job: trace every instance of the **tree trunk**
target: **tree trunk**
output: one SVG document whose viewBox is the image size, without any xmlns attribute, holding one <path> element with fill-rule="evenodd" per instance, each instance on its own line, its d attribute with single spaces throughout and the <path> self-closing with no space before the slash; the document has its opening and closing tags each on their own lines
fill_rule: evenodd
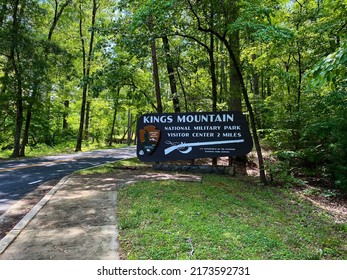
<svg viewBox="0 0 347 280">
<path fill-rule="evenodd" d="M 82 93 L 82 100 L 80 112 L 80 122 L 78 135 L 77 142 L 75 150 L 77 152 L 82 150 L 83 131 L 85 115 L 86 110 L 87 94 L 87 87 L 84 87 Z"/>
<path fill-rule="evenodd" d="M 294 131 L 294 140 L 295 150 L 297 150 L 301 147 L 299 145 L 300 143 L 300 133 L 301 129 L 300 112 L 301 101 L 302 87 L 302 81 L 303 71 L 302 66 L 303 68 L 302 61 L 302 56 L 299 46 L 297 51 L 298 57 L 297 63 L 298 67 L 298 76 L 297 95 L 297 109 L 296 128 L 292 131 Z"/>
<path fill-rule="evenodd" d="M 68 130 L 69 127 L 67 119 L 68 115 L 67 110 L 68 112 L 69 106 L 69 100 L 65 100 L 64 103 L 65 110 L 63 114 L 63 130 Z"/>
<path fill-rule="evenodd" d="M 90 39 L 88 57 L 85 49 L 85 44 L 83 32 L 82 4 L 80 2 L 80 12 L 79 29 L 81 44 L 82 51 L 83 73 L 83 81 L 82 100 L 80 114 L 80 122 L 75 151 L 77 152 L 82 150 L 83 130 L 84 126 L 86 109 L 87 97 L 88 88 L 90 75 L 90 70 L 92 58 L 93 51 L 94 41 L 95 30 L 94 29 L 98 7 L 96 1 L 97 0 L 93 0 L 92 21 L 92 25 Z"/>
<path fill-rule="evenodd" d="M 177 89 L 175 76 L 174 73 L 174 68 L 172 59 L 170 51 L 170 47 L 169 43 L 168 38 L 167 36 L 163 36 L 162 39 L 164 48 L 166 55 L 166 62 L 169 79 L 170 86 L 173 103 L 173 105 L 175 113 L 179 113 L 180 111 L 180 106 Z"/>
<path fill-rule="evenodd" d="M 229 106 L 230 110 L 232 110 L 242 112 L 242 103 L 241 99 L 242 93 L 241 87 L 240 78 L 236 70 L 236 68 L 240 64 L 240 60 L 239 39 L 239 35 L 234 33 L 230 39 L 230 41 L 234 42 L 232 47 L 230 44 L 230 49 L 231 49 L 235 56 L 235 60 L 234 62 L 231 58 L 230 61 L 229 73 L 230 81 L 230 101 Z"/>
<path fill-rule="evenodd" d="M 225 67 L 226 69 L 226 63 L 224 59 L 225 58 L 222 58 L 220 64 L 220 95 L 219 93 L 220 98 L 220 102 L 224 102 L 225 98 L 225 96 L 229 96 L 229 90 L 227 84 L 227 77 Z M 227 101 L 230 103 L 230 100 Z"/>
<path fill-rule="evenodd" d="M 116 121 L 118 110 L 119 94 L 121 89 L 122 88 L 118 87 L 116 97 L 114 103 L 114 111 L 112 124 L 111 131 L 109 139 L 109 146 L 112 146 L 114 134 L 115 129 Z"/>
<path fill-rule="evenodd" d="M 89 99 L 86 104 L 86 109 L 85 126 L 85 140 L 88 141 L 89 141 L 89 134 L 90 118 L 90 105 L 91 101 Z"/>
<path fill-rule="evenodd" d="M 25 124 L 24 129 L 21 146 L 20 149 L 20 156 L 23 157 L 25 156 L 25 149 L 29 139 L 29 133 L 32 116 L 32 112 L 33 106 L 35 102 L 36 97 L 38 93 L 38 87 L 37 89 L 38 83 L 37 81 L 34 81 L 34 87 L 32 95 L 28 103 L 29 103 L 27 109 Z"/>
<path fill-rule="evenodd" d="M 267 184 L 267 180 L 266 179 L 264 162 L 262 154 L 262 152 L 257 132 L 255 119 L 252 106 L 249 100 L 248 94 L 240 67 L 231 47 L 225 39 L 225 43 L 228 50 L 230 56 L 234 64 L 235 69 L 240 82 L 241 89 L 246 105 L 249 115 L 251 125 L 251 129 L 256 150 L 258 158 L 259 169 L 260 179 L 263 184 Z"/>
<path fill-rule="evenodd" d="M 20 146 L 20 152 L 19 156 L 24 157 L 25 155 L 25 150 L 27 143 L 28 145 L 29 135 L 29 130 L 32 114 L 32 104 L 29 104 L 29 106 L 27 110 L 26 118 L 23 135 L 22 142 Z"/>
<path fill-rule="evenodd" d="M 16 118 L 14 140 L 14 145 L 13 152 L 11 157 L 20 157 L 20 144 L 23 122 L 23 99 L 22 78 L 20 66 L 20 54 L 16 51 L 17 43 L 17 35 L 19 31 L 19 25 L 18 12 L 20 1 L 16 0 L 13 7 L 13 13 L 12 20 L 13 18 L 12 27 L 11 49 L 10 53 L 9 62 L 13 69 L 16 80 L 16 98 L 15 96 L 16 104 Z"/>
<path fill-rule="evenodd" d="M 218 82 L 217 84 L 216 69 L 216 65 L 214 55 L 214 37 L 211 33 L 210 36 L 210 46 L 208 50 L 210 63 L 210 72 L 212 87 L 212 111 L 215 112 L 217 111 L 217 97 L 218 95 L 217 88 Z"/>
<path fill-rule="evenodd" d="M 83 73 L 83 80 L 82 99 L 80 113 L 80 120 L 78 133 L 76 146 L 75 150 L 76 152 L 81 151 L 82 147 L 83 133 L 85 114 L 86 105 L 87 97 L 87 82 L 86 77 L 87 79 L 86 59 L 85 40 L 84 42 L 83 27 L 82 9 L 82 5 L 80 2 L 80 11 L 79 28 L 79 32 L 80 36 L 82 53 Z"/>
<path fill-rule="evenodd" d="M 54 31 L 61 16 L 64 10 L 67 6 L 73 2 L 73 0 L 66 0 L 59 9 L 59 6 L 58 1 L 55 1 L 55 12 L 52 24 L 49 31 L 48 36 L 48 41 L 51 41 L 53 34 Z"/>
<path fill-rule="evenodd" d="M 131 145 L 132 135 L 132 115 L 130 109 L 128 109 L 128 128 L 127 132 L 128 130 L 127 145 L 129 146 Z"/>
<path fill-rule="evenodd" d="M 118 107 L 118 101 L 119 100 L 115 101 L 114 106 L 114 110 L 113 119 L 112 123 L 110 136 L 109 139 L 109 146 L 112 146 L 114 134 L 115 127 L 117 115 Z"/>
<path fill-rule="evenodd" d="M 184 98 L 185 111 L 188 112 L 188 107 L 187 96 L 186 92 L 182 79 L 181 75 L 179 71 L 177 71 L 177 73 L 179 80 L 182 91 Z"/>
<path fill-rule="evenodd" d="M 212 86 L 212 110 L 213 112 L 217 112 L 217 84 L 216 69 L 216 65 L 214 55 L 214 37 L 211 33 L 210 35 L 210 46 L 208 49 L 209 58 L 210 62 L 210 74 Z M 212 158 L 212 165 L 217 165 L 218 161 L 218 158 Z"/>
<path fill-rule="evenodd" d="M 252 85 L 253 93 L 257 96 L 261 95 L 260 94 L 260 87 L 259 83 L 260 77 L 258 72 L 254 67 L 252 71 Z M 256 54 L 252 54 L 252 62 L 254 63 L 255 59 L 256 61 L 257 56 Z"/>
<path fill-rule="evenodd" d="M 13 59 L 11 58 L 12 60 L 16 78 L 17 79 L 16 98 L 16 123 L 15 127 L 14 144 L 13 152 L 11 157 L 19 157 L 20 155 L 20 143 L 22 130 L 23 122 L 23 101 L 22 82 L 21 71 L 19 70 L 17 65 L 16 64 L 14 56 Z M 17 54 L 17 61 L 19 65 L 20 63 L 19 54 Z"/>
<path fill-rule="evenodd" d="M 161 98 L 161 94 L 158 65 L 157 58 L 157 54 L 155 38 L 153 31 L 153 17 L 149 16 L 148 20 L 148 24 L 149 30 L 151 34 L 151 49 L 152 61 L 153 73 L 153 77 L 155 88 L 156 97 L 157 105 L 157 111 L 158 113 L 162 113 L 163 111 Z"/>
</svg>

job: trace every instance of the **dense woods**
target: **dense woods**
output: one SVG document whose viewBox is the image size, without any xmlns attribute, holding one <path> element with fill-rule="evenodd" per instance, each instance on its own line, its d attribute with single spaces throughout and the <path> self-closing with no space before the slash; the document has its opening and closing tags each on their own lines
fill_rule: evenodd
<svg viewBox="0 0 347 280">
<path fill-rule="evenodd" d="M 27 147 L 60 146 L 72 146 L 79 152 L 86 143 L 95 142 L 112 144 L 123 140 L 134 131 L 136 119 L 141 113 L 156 112 L 183 112 L 232 110 L 243 111 L 249 122 L 263 182 L 266 175 L 274 180 L 294 180 L 304 173 L 313 176 L 319 175 L 341 189 L 347 189 L 347 4 L 344 0 L 240 0 L 236 1 L 212 0 L 40 0 L 1 0 L 0 9 L 0 148 L 14 157 L 24 156 Z M 264 150 L 270 151 L 273 156 L 262 161 Z"/>
</svg>

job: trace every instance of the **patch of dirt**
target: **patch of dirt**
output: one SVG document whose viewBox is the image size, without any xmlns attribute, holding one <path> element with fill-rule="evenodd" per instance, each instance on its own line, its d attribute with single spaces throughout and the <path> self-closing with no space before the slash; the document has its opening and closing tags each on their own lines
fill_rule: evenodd
<svg viewBox="0 0 347 280">
<path fill-rule="evenodd" d="M 336 223 L 347 223 L 347 194 L 335 189 L 329 189 L 317 186 L 313 186 L 309 184 L 304 184 L 306 185 L 300 188 L 295 188 L 295 192 L 301 197 L 309 201 L 314 205 L 319 208 L 325 211 L 334 218 Z"/>
<path fill-rule="evenodd" d="M 302 174 L 298 174 L 295 176 L 305 182 L 306 182 L 303 186 L 293 187 L 294 192 L 295 192 L 302 198 L 309 201 L 314 205 L 327 213 L 332 216 L 336 223 L 347 223 L 347 192 L 343 192 L 339 190 L 334 188 L 332 182 L 327 179 L 326 177 L 317 175 L 315 176 L 306 176 Z M 258 162 L 256 154 L 253 151 L 248 158 L 247 167 L 247 174 L 255 177 L 259 177 L 259 169 L 257 164 Z M 271 155 L 269 151 L 264 151 L 264 159 L 270 159 Z"/>
</svg>

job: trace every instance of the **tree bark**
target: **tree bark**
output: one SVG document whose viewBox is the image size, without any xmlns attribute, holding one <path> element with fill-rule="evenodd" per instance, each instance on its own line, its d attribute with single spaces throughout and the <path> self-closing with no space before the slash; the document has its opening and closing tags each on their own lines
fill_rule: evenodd
<svg viewBox="0 0 347 280">
<path fill-rule="evenodd" d="M 228 83 L 226 72 L 226 62 L 223 57 L 220 62 L 220 95 L 219 93 L 220 102 L 222 102 L 225 100 L 225 96 L 229 96 L 229 92 Z M 223 44 L 222 43 L 220 47 L 220 48 L 222 52 L 222 48 Z M 229 99 L 228 101 L 230 102 Z"/>
<path fill-rule="evenodd" d="M 153 30 L 153 17 L 149 15 L 148 22 L 148 27 L 151 34 L 151 51 L 152 59 L 153 77 L 155 89 L 157 105 L 157 112 L 162 114 L 163 110 L 161 98 L 161 94 L 158 65 L 157 58 L 157 51 L 154 33 Z"/>
<path fill-rule="evenodd" d="M 212 110 L 213 112 L 217 112 L 217 84 L 216 69 L 216 65 L 214 55 L 214 38 L 213 34 L 210 34 L 210 46 L 208 49 L 210 64 L 210 72 L 212 87 Z M 212 165 L 217 165 L 218 163 L 218 158 L 212 158 Z"/>
<path fill-rule="evenodd" d="M 65 100 L 64 102 L 65 112 L 63 114 L 63 130 L 68 130 L 69 126 L 67 119 L 68 115 L 67 111 L 69 108 L 69 100 Z"/>
<path fill-rule="evenodd" d="M 55 12 L 52 24 L 49 31 L 48 36 L 48 41 L 51 41 L 53 34 L 54 31 L 61 16 L 64 10 L 68 5 L 72 3 L 72 0 L 66 0 L 59 10 L 59 4 L 57 0 L 55 0 Z"/>
<path fill-rule="evenodd" d="M 14 74 L 16 78 L 16 103 L 15 101 L 16 107 L 16 118 L 14 140 L 14 145 L 13 152 L 11 157 L 20 157 L 20 144 L 23 122 L 23 99 L 22 78 L 20 66 L 20 56 L 17 50 L 16 51 L 17 45 L 17 37 L 19 30 L 19 22 L 18 13 L 20 2 L 19 0 L 16 0 L 13 7 L 13 12 L 12 19 L 13 17 L 12 28 L 11 49 L 10 51 L 9 62 L 12 68 L 13 68 Z"/>
<path fill-rule="evenodd" d="M 128 130 L 127 145 L 129 146 L 131 145 L 132 135 L 132 114 L 129 108 L 128 111 L 128 128 L 127 132 Z"/>
<path fill-rule="evenodd" d="M 24 122 L 23 117 L 23 96 L 22 81 L 21 70 L 19 69 L 20 59 L 18 52 L 17 55 L 17 59 L 18 65 L 16 65 L 16 60 L 14 56 L 16 54 L 12 53 L 14 54 L 11 54 L 11 59 L 17 82 L 16 89 L 16 123 L 15 127 L 14 144 L 13 152 L 11 157 L 19 157 L 20 155 L 20 143 L 22 130 L 23 122 Z"/>
<path fill-rule="evenodd" d="M 214 54 L 214 37 L 211 33 L 210 36 L 210 46 L 208 49 L 210 64 L 210 72 L 212 87 L 212 111 L 215 112 L 217 111 L 217 97 L 218 95 L 217 88 L 218 82 L 217 84 L 216 68 L 216 64 Z"/>
<path fill-rule="evenodd" d="M 89 141 L 89 135 L 90 119 L 90 106 L 91 102 L 89 99 L 86 104 L 86 109 L 85 126 L 85 140 L 88 141 Z"/>
<path fill-rule="evenodd" d="M 175 113 L 179 113 L 180 111 L 180 106 L 177 89 L 176 81 L 174 73 L 174 68 L 171 54 L 170 52 L 170 48 L 169 41 L 167 36 L 163 36 L 162 39 L 165 52 L 166 56 L 166 60 L 167 70 L 168 73 L 170 86 L 173 104 L 174 109 Z"/>
<path fill-rule="evenodd" d="M 242 103 L 241 98 L 242 94 L 240 78 L 236 70 L 236 69 L 240 63 L 239 37 L 238 33 L 234 34 L 233 34 L 228 42 L 233 42 L 233 45 L 230 44 L 230 48 L 234 54 L 235 58 L 234 62 L 231 58 L 230 61 L 229 74 L 230 78 L 230 82 L 229 86 L 230 90 L 230 101 L 229 106 L 230 110 L 232 110 L 242 112 Z M 235 66 L 235 60 L 237 64 Z"/>
<path fill-rule="evenodd" d="M 186 112 L 188 112 L 188 107 L 187 96 L 185 88 L 182 80 L 181 75 L 178 69 L 177 73 L 181 88 L 184 98 L 184 107 Z"/>
<path fill-rule="evenodd" d="M 82 4 L 80 4 L 80 12 L 79 29 L 81 44 L 82 51 L 83 73 L 83 79 L 82 100 L 80 114 L 80 121 L 78 134 L 76 146 L 75 151 L 77 152 L 82 150 L 82 144 L 84 128 L 85 117 L 86 109 L 87 97 L 89 82 L 90 74 L 90 70 L 92 58 L 94 42 L 95 31 L 94 29 L 98 7 L 96 0 L 93 0 L 92 19 L 92 23 L 90 39 L 88 56 L 87 57 L 83 32 Z"/>
<path fill-rule="evenodd" d="M 118 100 L 116 100 L 114 104 L 114 110 L 113 119 L 112 123 L 110 136 L 109 139 L 109 146 L 112 146 L 114 133 L 115 129 L 116 120 L 117 116 L 118 108 Z"/>
<path fill-rule="evenodd" d="M 22 138 L 22 142 L 20 146 L 20 150 L 19 155 L 20 157 L 24 157 L 25 155 L 25 149 L 29 139 L 29 132 L 30 124 L 32 116 L 32 108 L 33 104 L 31 103 L 29 103 L 29 105 L 27 109 L 26 119 L 24 127 L 23 137 Z"/>
<path fill-rule="evenodd" d="M 302 85 L 303 71 L 302 66 L 303 68 L 302 61 L 302 56 L 301 51 L 299 45 L 298 47 L 298 52 L 297 50 L 298 57 L 297 61 L 298 71 L 298 76 L 297 95 L 297 111 L 298 113 L 296 121 L 296 126 L 294 130 L 293 129 L 294 135 L 294 140 L 295 150 L 298 150 L 300 147 L 300 133 L 301 129 L 300 128 L 301 124 L 300 117 L 301 97 L 302 91 Z"/>
</svg>

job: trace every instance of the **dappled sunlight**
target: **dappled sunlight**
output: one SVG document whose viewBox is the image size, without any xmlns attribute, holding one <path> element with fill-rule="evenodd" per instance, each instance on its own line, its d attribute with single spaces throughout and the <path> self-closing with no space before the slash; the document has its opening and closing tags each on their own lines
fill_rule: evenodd
<svg viewBox="0 0 347 280">
<path fill-rule="evenodd" d="M 140 180 L 146 179 L 147 180 L 179 180 L 188 181 L 201 182 L 201 176 L 194 175 L 188 174 L 178 174 L 160 173 L 149 173 L 145 174 L 135 175 L 135 179 Z"/>
<path fill-rule="evenodd" d="M 12 201 L 10 204 L 1 204 L 1 207 L 5 210 L 19 199 L 23 198 L 28 193 L 35 189 L 44 182 L 54 179 L 60 179 L 67 175 L 72 173 L 77 170 L 87 168 L 125 158 L 134 157 L 135 155 L 135 147 L 128 147 L 130 148 L 101 150 L 54 156 L 49 156 L 38 158 L 28 158 L 16 160 L 8 160 L 0 162 L 0 191 L 5 194 L 5 198 Z M 101 187 L 105 190 L 114 187 L 110 184 L 108 186 L 104 185 Z M 0 198 L 2 198 L 1 193 Z"/>
<path fill-rule="evenodd" d="M 2 215 L 13 203 L 14 202 L 8 199 L 0 199 L 0 215 Z M 0 217 L 0 221 L 1 223 L 1 219 Z"/>
<path fill-rule="evenodd" d="M 115 259 L 119 258 L 117 249 L 118 247 L 117 239 L 118 233 L 116 224 L 117 222 L 115 214 L 117 198 L 115 184 L 116 180 L 110 180 L 110 178 L 104 178 L 107 180 L 102 180 L 86 178 L 82 176 L 71 176 L 60 189 L 35 216 L 15 241 L 16 246 L 11 245 L 6 251 L 4 256 L 7 260 L 12 258 L 27 259 Z"/>
</svg>

